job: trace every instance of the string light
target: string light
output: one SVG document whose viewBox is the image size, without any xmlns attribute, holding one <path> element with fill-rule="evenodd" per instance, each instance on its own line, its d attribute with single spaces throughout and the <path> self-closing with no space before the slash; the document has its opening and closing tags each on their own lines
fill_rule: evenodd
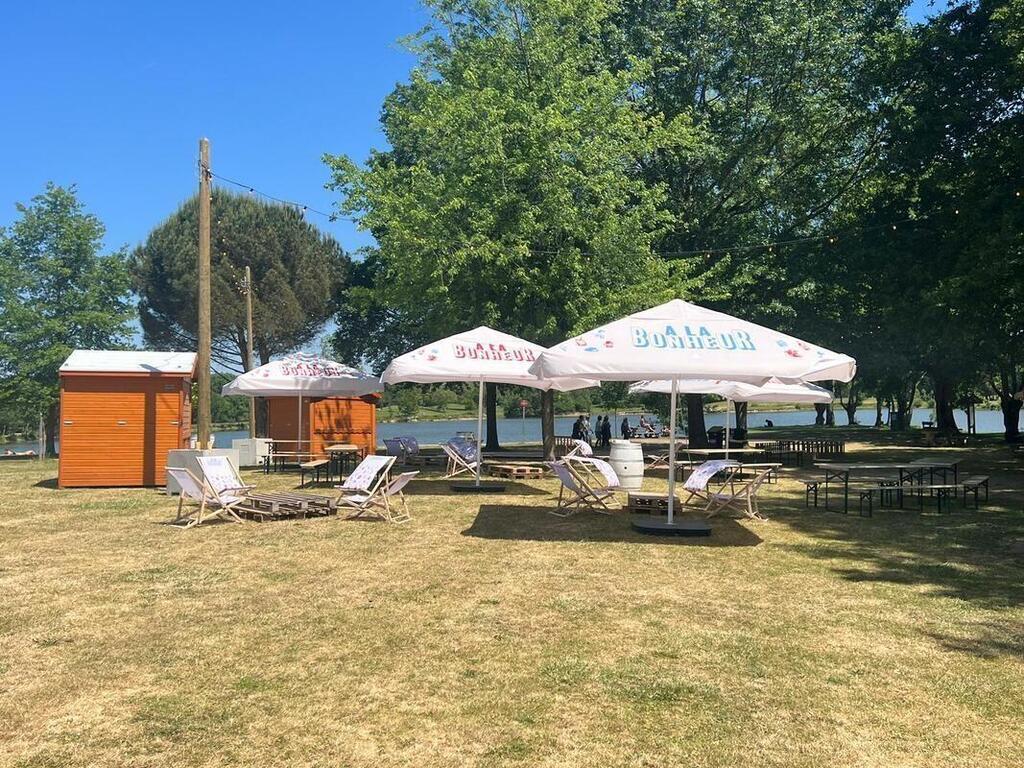
<svg viewBox="0 0 1024 768">
<path fill-rule="evenodd" d="M 232 179 L 208 170 L 210 177 L 244 190 L 253 195 L 293 208 L 303 216 L 306 212 L 319 215 L 331 221 L 344 220 L 358 223 L 358 219 L 340 216 L 322 211 L 305 204 L 277 197 L 263 192 L 249 184 Z"/>
</svg>

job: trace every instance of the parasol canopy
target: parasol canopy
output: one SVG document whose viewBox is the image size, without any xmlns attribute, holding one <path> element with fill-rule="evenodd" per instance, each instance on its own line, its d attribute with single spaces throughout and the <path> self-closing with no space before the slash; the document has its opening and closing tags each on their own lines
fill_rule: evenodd
<svg viewBox="0 0 1024 768">
<path fill-rule="evenodd" d="M 305 397 L 357 397 L 380 392 L 382 387 L 377 377 L 339 363 L 312 355 L 296 354 L 271 362 L 242 374 L 221 388 L 223 396 L 240 395 L 252 397 L 298 396 Z"/>
<path fill-rule="evenodd" d="M 583 377 L 604 380 L 665 380 L 690 378 L 723 379 L 761 384 L 772 378 L 791 382 L 829 380 L 848 381 L 856 374 L 856 363 L 853 358 L 741 319 L 678 299 L 634 314 L 579 335 L 555 346 L 540 355 L 530 370 L 539 378 Z"/>
</svg>

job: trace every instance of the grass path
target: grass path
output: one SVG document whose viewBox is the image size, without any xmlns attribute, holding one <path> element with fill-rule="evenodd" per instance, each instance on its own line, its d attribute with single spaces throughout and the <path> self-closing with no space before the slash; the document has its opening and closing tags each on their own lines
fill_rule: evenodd
<svg viewBox="0 0 1024 768">
<path fill-rule="evenodd" d="M 550 517 L 551 481 L 517 485 L 503 496 L 451 497 L 438 479 L 419 480 L 412 488 L 413 523 L 403 526 L 335 520 L 211 526 L 186 533 L 163 526 L 175 504 L 154 490 L 55 490 L 53 462 L 0 463 L 0 765 L 7 766 L 952 766 L 1020 766 L 1024 760 L 1024 561 L 1009 553 L 1008 543 L 1024 536 L 1020 472 L 1000 448 L 971 452 L 969 469 L 992 471 L 996 494 L 987 510 L 947 514 L 883 511 L 870 520 L 806 509 L 792 479 L 768 489 L 768 522 L 717 521 L 710 540 L 669 542 L 635 536 L 623 517 Z M 286 487 L 295 477 L 252 475 L 261 486 Z M 898 447 L 860 445 L 880 456 Z"/>
</svg>

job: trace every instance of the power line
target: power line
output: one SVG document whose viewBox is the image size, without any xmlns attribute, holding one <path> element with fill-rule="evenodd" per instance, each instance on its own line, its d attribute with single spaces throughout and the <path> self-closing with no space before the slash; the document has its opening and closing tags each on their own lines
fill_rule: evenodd
<svg viewBox="0 0 1024 768">
<path fill-rule="evenodd" d="M 282 198 L 262 192 L 250 184 L 226 177 L 207 168 L 207 173 L 212 177 L 222 182 L 227 183 L 263 198 L 295 209 L 303 214 L 309 213 L 321 216 L 332 222 L 342 220 L 358 223 L 358 219 L 325 212 L 303 203 Z"/>
</svg>

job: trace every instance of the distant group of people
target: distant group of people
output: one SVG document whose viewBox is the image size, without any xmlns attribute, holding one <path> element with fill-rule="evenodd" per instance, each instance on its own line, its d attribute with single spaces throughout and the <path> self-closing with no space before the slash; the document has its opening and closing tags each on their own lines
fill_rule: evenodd
<svg viewBox="0 0 1024 768">
<path fill-rule="evenodd" d="M 572 434 L 572 439 L 584 440 L 596 447 L 609 447 L 612 433 L 611 423 L 607 415 L 596 417 L 593 428 L 591 428 L 589 420 L 581 414 L 573 425 Z"/>
<path fill-rule="evenodd" d="M 612 426 L 609 416 L 596 416 L 592 428 L 587 417 L 580 415 L 574 423 L 571 435 L 573 439 L 584 440 L 599 448 L 609 448 L 612 435 Z M 623 440 L 627 440 L 638 437 L 655 437 L 661 435 L 664 430 L 641 414 L 638 427 L 633 427 L 630 423 L 628 416 L 624 416 L 620 425 L 620 434 Z"/>
</svg>

